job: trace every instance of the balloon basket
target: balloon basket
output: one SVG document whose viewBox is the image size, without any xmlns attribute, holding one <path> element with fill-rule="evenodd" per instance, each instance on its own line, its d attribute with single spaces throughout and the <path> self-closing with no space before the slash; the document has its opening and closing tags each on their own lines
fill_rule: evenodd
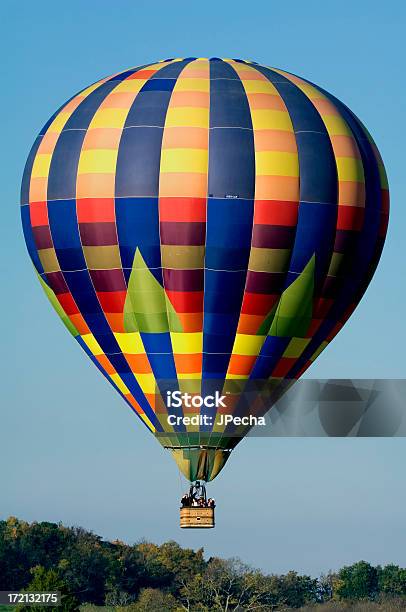
<svg viewBox="0 0 406 612">
<path fill-rule="evenodd" d="M 214 508 L 208 507 L 184 507 L 180 509 L 180 528 L 214 528 L 215 524 L 214 512 Z"/>
</svg>

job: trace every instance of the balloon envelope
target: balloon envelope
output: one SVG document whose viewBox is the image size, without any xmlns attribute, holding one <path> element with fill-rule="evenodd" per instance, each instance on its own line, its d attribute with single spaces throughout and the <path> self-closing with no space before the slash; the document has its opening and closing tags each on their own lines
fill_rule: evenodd
<svg viewBox="0 0 406 612">
<path fill-rule="evenodd" d="M 365 291 L 378 262 L 386 231 L 388 212 L 388 188 L 382 160 L 366 128 L 346 106 L 324 90 L 287 72 L 240 60 L 176 58 L 128 70 L 101 80 L 73 97 L 54 114 L 41 131 L 30 152 L 23 177 L 21 207 L 25 239 L 42 286 L 67 328 L 128 404 L 165 447 L 171 447 L 180 468 L 189 479 L 213 479 L 249 427 L 218 423 L 218 414 L 264 414 L 285 388 L 308 368 L 345 323 Z M 182 399 L 181 406 L 169 408 L 165 398 L 174 391 L 205 395 L 216 390 L 229 396 L 227 406 L 189 408 Z M 191 412 L 213 419 L 196 425 L 168 422 L 168 414 L 183 417 Z"/>
</svg>

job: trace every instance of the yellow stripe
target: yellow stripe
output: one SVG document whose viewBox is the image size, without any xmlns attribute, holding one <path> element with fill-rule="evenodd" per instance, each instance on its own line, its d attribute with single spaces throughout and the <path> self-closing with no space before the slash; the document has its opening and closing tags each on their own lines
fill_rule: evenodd
<svg viewBox="0 0 406 612">
<path fill-rule="evenodd" d="M 129 108 L 100 108 L 95 114 L 89 126 L 89 129 L 96 128 L 122 128 L 124 124 L 129 111 Z M 111 93 L 115 93 L 115 89 L 111 92 Z"/>
<path fill-rule="evenodd" d="M 320 355 L 323 350 L 327 347 L 328 343 L 327 341 L 323 341 L 313 354 L 310 359 L 312 361 L 313 361 Z"/>
<path fill-rule="evenodd" d="M 138 93 L 144 85 L 148 79 L 128 79 L 121 82 L 113 91 L 115 93 Z"/>
<path fill-rule="evenodd" d="M 271 82 L 263 80 L 250 80 L 246 79 L 243 84 L 245 91 L 248 93 L 267 93 L 280 96 L 275 87 Z"/>
<path fill-rule="evenodd" d="M 145 414 L 139 414 L 139 415 L 141 418 L 146 424 L 151 431 L 154 432 L 157 430 L 149 419 Z"/>
<path fill-rule="evenodd" d="M 177 376 L 178 380 L 200 380 L 202 375 L 201 370 L 200 372 L 192 373 L 178 373 Z M 198 392 L 200 386 L 199 384 L 196 388 L 196 392 Z"/>
<path fill-rule="evenodd" d="M 173 352 L 180 354 L 191 354 L 198 353 L 202 352 L 203 340 L 203 332 L 190 333 L 176 332 L 172 332 L 171 335 Z"/>
<path fill-rule="evenodd" d="M 85 334 L 81 336 L 81 337 L 84 342 L 92 353 L 94 355 L 98 355 L 103 354 L 103 351 L 93 334 Z"/>
<path fill-rule="evenodd" d="M 55 249 L 51 247 L 46 249 L 38 249 L 38 255 L 44 270 L 44 272 L 48 273 L 58 271 L 60 270 L 60 268 L 56 255 Z"/>
<path fill-rule="evenodd" d="M 89 149 L 87 150 L 82 150 L 79 161 L 78 168 L 78 174 L 95 173 L 114 173 L 116 168 L 118 149 Z"/>
<path fill-rule="evenodd" d="M 299 177 L 299 166 L 298 155 L 294 153 L 278 151 L 260 151 L 255 154 L 256 175 L 267 175 L 286 176 Z"/>
<path fill-rule="evenodd" d="M 264 342 L 265 336 L 256 335 L 240 334 L 236 335 L 232 353 L 239 355 L 250 355 L 248 356 L 258 355 Z"/>
<path fill-rule="evenodd" d="M 123 353 L 134 354 L 144 354 L 145 352 L 143 343 L 139 332 L 123 333 L 115 332 L 114 336 L 121 349 Z"/>
<path fill-rule="evenodd" d="M 210 87 L 210 79 L 188 78 L 182 78 L 182 77 L 177 80 L 176 85 L 176 91 L 183 91 L 208 92 Z"/>
<path fill-rule="evenodd" d="M 272 68 L 272 70 L 286 77 L 290 81 L 296 85 L 311 99 L 325 99 L 325 96 L 314 87 L 298 78 L 295 77 L 291 74 L 278 69 Z"/>
<path fill-rule="evenodd" d="M 56 116 L 54 120 L 50 125 L 47 131 L 47 133 L 60 133 L 65 125 L 67 121 L 70 117 L 73 111 L 72 112 L 68 112 L 62 111 Z"/>
<path fill-rule="evenodd" d="M 142 390 L 146 394 L 152 394 L 156 393 L 156 381 L 154 376 L 152 373 L 138 374 L 138 373 L 134 375 Z"/>
<path fill-rule="evenodd" d="M 276 129 L 286 131 L 293 131 L 292 123 L 289 114 L 285 111 L 283 111 L 264 109 L 251 110 L 252 123 L 254 130 L 259 129 Z"/>
<path fill-rule="evenodd" d="M 352 133 L 346 122 L 340 116 L 332 115 L 323 115 L 322 118 L 328 132 L 330 136 L 341 135 L 346 135 L 350 137 L 353 137 Z"/>
<path fill-rule="evenodd" d="M 350 157 L 336 157 L 337 171 L 339 180 L 348 181 L 353 181 L 364 182 L 365 178 L 364 175 L 364 171 L 362 161 L 358 159 Z"/>
<path fill-rule="evenodd" d="M 234 374 L 227 372 L 226 377 L 227 380 L 246 380 L 249 378 L 249 374 L 245 375 L 239 374 Z"/>
<path fill-rule="evenodd" d="M 79 96 L 87 97 L 90 94 L 101 85 L 105 82 L 105 79 L 101 80 L 96 83 L 86 88 L 86 89 L 79 93 Z"/>
<path fill-rule="evenodd" d="M 120 377 L 119 374 L 112 374 L 110 375 L 109 375 L 111 380 L 115 383 L 119 390 L 124 394 L 129 394 L 130 392 L 129 390 Z"/>
<path fill-rule="evenodd" d="M 48 176 L 52 157 L 52 154 L 37 154 L 34 161 L 31 174 L 31 178 L 43 178 Z"/>
<path fill-rule="evenodd" d="M 161 153 L 161 165 L 160 169 L 161 173 L 166 172 L 178 172 L 176 173 L 189 172 L 206 173 L 208 168 L 208 151 L 203 149 L 197 149 L 179 148 L 177 149 L 163 149 Z"/>
<path fill-rule="evenodd" d="M 209 108 L 181 107 L 171 107 L 168 111 L 165 123 L 165 127 L 176 127 L 180 126 L 191 127 L 200 127 L 207 128 L 209 119 Z"/>
<path fill-rule="evenodd" d="M 286 348 L 284 352 L 283 357 L 290 358 L 297 358 L 302 354 L 304 350 L 311 340 L 311 338 L 305 338 L 293 337 Z"/>
</svg>

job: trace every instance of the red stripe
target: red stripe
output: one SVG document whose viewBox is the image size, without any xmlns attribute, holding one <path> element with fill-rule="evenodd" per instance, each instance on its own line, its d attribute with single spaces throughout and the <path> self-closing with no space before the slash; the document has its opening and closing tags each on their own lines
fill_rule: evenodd
<svg viewBox="0 0 406 612">
<path fill-rule="evenodd" d="M 381 238 L 386 236 L 386 235 L 388 224 L 389 217 L 388 213 L 384 212 L 382 212 L 380 217 L 379 236 Z"/>
<path fill-rule="evenodd" d="M 159 214 L 161 222 L 206 222 L 206 198 L 161 197 L 159 201 Z"/>
<path fill-rule="evenodd" d="M 203 291 L 197 292 L 199 291 L 188 292 L 174 291 L 166 290 L 166 293 L 171 303 L 176 311 L 180 313 L 183 312 L 203 312 Z"/>
<path fill-rule="evenodd" d="M 282 357 L 274 369 L 272 373 L 272 377 L 284 377 L 288 374 L 291 369 L 295 364 L 297 360 L 296 358 L 292 358 Z"/>
<path fill-rule="evenodd" d="M 79 223 L 106 222 L 115 222 L 115 209 L 114 198 L 84 198 L 77 200 L 77 215 Z"/>
<path fill-rule="evenodd" d="M 136 72 L 129 76 L 128 76 L 126 80 L 139 79 L 148 79 L 154 74 L 157 72 L 157 69 L 145 69 Z M 165 65 L 164 63 L 162 67 L 166 66 Z"/>
<path fill-rule="evenodd" d="M 390 200 L 389 196 L 389 192 L 387 189 L 383 189 L 381 190 L 382 204 L 382 211 L 388 213 L 389 213 L 389 200 Z"/>
<path fill-rule="evenodd" d="M 363 226 L 365 212 L 365 208 L 361 207 L 341 205 L 342 206 L 338 206 L 337 229 L 340 230 L 355 230 L 360 231 Z"/>
<path fill-rule="evenodd" d="M 103 311 L 107 313 L 122 313 L 124 309 L 124 305 L 126 297 L 126 291 L 115 291 L 113 292 L 96 292 Z"/>
<path fill-rule="evenodd" d="M 267 315 L 273 306 L 279 298 L 279 295 L 254 293 L 245 292 L 241 312 L 241 313 L 246 314 L 263 315 Z"/>
<path fill-rule="evenodd" d="M 74 299 L 70 293 L 65 293 L 63 294 L 59 294 L 58 293 L 57 298 L 60 304 L 67 315 L 71 315 L 80 313 L 79 312 L 79 310 L 75 303 Z"/>
<path fill-rule="evenodd" d="M 277 225 L 292 226 L 296 226 L 298 214 L 298 203 L 293 201 L 273 200 L 255 200 L 254 219 L 255 224 Z"/>
<path fill-rule="evenodd" d="M 47 207 L 47 202 L 43 201 L 39 202 L 35 202 L 31 203 L 29 208 L 30 212 L 30 218 L 32 227 L 49 225 Z"/>
</svg>

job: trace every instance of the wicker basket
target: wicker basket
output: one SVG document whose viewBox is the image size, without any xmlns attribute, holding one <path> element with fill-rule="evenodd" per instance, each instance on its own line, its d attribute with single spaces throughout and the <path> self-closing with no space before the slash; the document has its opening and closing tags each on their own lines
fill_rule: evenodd
<svg viewBox="0 0 406 612">
<path fill-rule="evenodd" d="M 184 507 L 180 509 L 180 528 L 212 528 L 215 526 L 214 513 L 214 508 L 208 507 Z"/>
</svg>

